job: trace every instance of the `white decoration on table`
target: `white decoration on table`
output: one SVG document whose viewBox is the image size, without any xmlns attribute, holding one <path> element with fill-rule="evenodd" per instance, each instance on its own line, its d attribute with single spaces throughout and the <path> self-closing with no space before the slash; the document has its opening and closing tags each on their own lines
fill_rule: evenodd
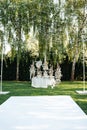
<svg viewBox="0 0 87 130">
<path fill-rule="evenodd" d="M 47 71 L 45 70 L 43 74 L 44 77 L 48 77 Z"/>
<path fill-rule="evenodd" d="M 61 81 L 62 74 L 61 73 L 61 69 L 59 65 L 58 65 L 56 70 L 55 73 L 55 79 L 57 83 L 60 83 Z"/>
<path fill-rule="evenodd" d="M 30 79 L 34 77 L 35 76 L 35 72 L 34 61 L 31 65 L 30 70 Z"/>
<path fill-rule="evenodd" d="M 46 87 L 51 86 L 53 88 L 54 87 L 56 83 L 60 83 L 62 75 L 61 73 L 61 69 L 58 63 L 57 66 L 57 67 L 55 71 L 55 76 L 54 73 L 53 67 L 51 64 L 48 69 L 48 65 L 47 61 L 44 61 L 43 65 L 41 60 L 39 61 L 37 61 L 36 64 L 36 71 L 35 73 L 35 69 L 34 62 L 31 66 L 30 71 L 30 80 L 32 77 L 32 86 L 35 87 L 43 87 L 48 88 Z M 35 75 L 36 74 L 36 77 Z"/>
<path fill-rule="evenodd" d="M 46 62 L 44 62 L 42 66 L 43 68 L 43 70 L 48 70 L 48 63 Z"/>
<path fill-rule="evenodd" d="M 39 70 L 42 64 L 42 61 L 41 60 L 36 62 L 36 66 Z"/>
<path fill-rule="evenodd" d="M 49 76 L 53 76 L 53 66 L 51 66 L 49 70 Z"/>
<path fill-rule="evenodd" d="M 42 77 L 42 73 L 39 69 L 37 72 L 37 77 Z"/>
</svg>

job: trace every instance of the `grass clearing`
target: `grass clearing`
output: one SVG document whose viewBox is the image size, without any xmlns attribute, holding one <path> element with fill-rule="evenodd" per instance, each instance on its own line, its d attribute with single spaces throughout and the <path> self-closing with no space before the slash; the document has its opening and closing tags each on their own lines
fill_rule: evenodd
<svg viewBox="0 0 87 130">
<path fill-rule="evenodd" d="M 87 95 L 80 95 L 76 93 L 76 90 L 81 90 L 83 89 L 83 85 L 82 81 L 78 81 L 70 82 L 72 81 L 62 82 L 58 85 L 57 85 L 52 89 L 51 87 L 45 88 L 35 88 L 31 87 L 31 83 L 27 81 L 4 81 L 3 84 L 3 91 L 10 91 L 10 93 L 6 95 L 0 95 L 0 104 L 1 104 L 9 98 L 9 97 L 14 96 L 37 96 L 41 95 L 39 96 L 43 95 L 41 96 L 46 95 L 70 95 L 74 100 L 82 109 L 87 115 Z M 87 88 L 87 81 L 86 83 L 86 90 Z"/>
</svg>

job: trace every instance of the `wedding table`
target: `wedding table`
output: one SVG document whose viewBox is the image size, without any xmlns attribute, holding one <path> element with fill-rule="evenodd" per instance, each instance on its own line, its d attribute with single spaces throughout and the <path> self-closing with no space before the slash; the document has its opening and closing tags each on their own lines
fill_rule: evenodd
<svg viewBox="0 0 87 130">
<path fill-rule="evenodd" d="M 54 87 L 56 82 L 55 81 L 54 77 L 52 75 L 51 77 L 47 76 L 46 77 L 44 76 L 40 77 L 36 76 L 37 77 L 33 77 L 32 80 L 32 87 L 39 88 L 48 88 L 46 87 L 51 86 L 53 88 Z"/>
</svg>

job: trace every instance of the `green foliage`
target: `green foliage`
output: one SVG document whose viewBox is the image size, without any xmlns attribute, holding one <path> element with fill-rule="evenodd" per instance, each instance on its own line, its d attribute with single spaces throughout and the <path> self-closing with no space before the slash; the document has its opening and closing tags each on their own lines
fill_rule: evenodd
<svg viewBox="0 0 87 130">
<path fill-rule="evenodd" d="M 26 44 L 23 37 L 27 38 L 25 37 L 30 34 L 29 33 L 32 27 L 33 29 L 33 36 L 38 40 L 39 44 L 39 59 L 43 60 L 45 55 L 46 55 L 47 59 L 47 61 L 52 63 L 52 64 L 56 65 L 57 62 L 62 63 L 64 59 L 68 56 L 68 57 L 71 61 L 76 63 L 82 54 L 82 40 L 86 41 L 84 42 L 86 45 L 87 39 L 86 40 L 87 32 L 87 22 L 86 11 L 87 5 L 85 0 L 68 0 L 64 2 L 64 1 L 59 0 L 58 3 L 54 3 L 54 1 L 52 0 L 5 0 L 1 0 L 0 3 L 0 25 L 3 26 L 3 37 L 7 37 L 6 38 L 11 47 L 10 57 L 11 57 L 13 61 L 14 58 L 16 54 L 17 56 L 17 60 L 18 64 L 17 69 L 19 68 L 19 65 L 22 58 L 21 52 L 24 51 L 26 52 L 25 48 Z M 87 50 L 87 45 L 86 48 Z"/>
</svg>

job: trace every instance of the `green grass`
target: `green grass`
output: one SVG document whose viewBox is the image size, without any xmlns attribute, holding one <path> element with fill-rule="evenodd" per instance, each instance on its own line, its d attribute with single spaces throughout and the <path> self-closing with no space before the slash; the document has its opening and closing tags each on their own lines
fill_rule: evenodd
<svg viewBox="0 0 87 130">
<path fill-rule="evenodd" d="M 81 81 L 67 82 L 62 82 L 58 85 L 54 86 L 56 87 L 52 89 L 51 87 L 45 88 L 35 88 L 31 87 L 31 83 L 30 82 L 26 82 L 25 80 L 25 82 L 21 81 L 18 82 L 14 81 L 4 81 L 3 84 L 3 91 L 10 91 L 10 93 L 6 95 L 0 95 L 0 104 L 1 104 L 6 101 L 9 97 L 14 96 L 36 96 L 43 95 L 41 96 L 46 95 L 70 95 L 74 100 L 82 109 L 87 115 L 87 95 L 80 95 L 76 93 L 76 90 L 82 90 L 83 88 L 83 83 Z M 87 81 L 86 83 L 86 90 L 87 88 Z"/>
</svg>

